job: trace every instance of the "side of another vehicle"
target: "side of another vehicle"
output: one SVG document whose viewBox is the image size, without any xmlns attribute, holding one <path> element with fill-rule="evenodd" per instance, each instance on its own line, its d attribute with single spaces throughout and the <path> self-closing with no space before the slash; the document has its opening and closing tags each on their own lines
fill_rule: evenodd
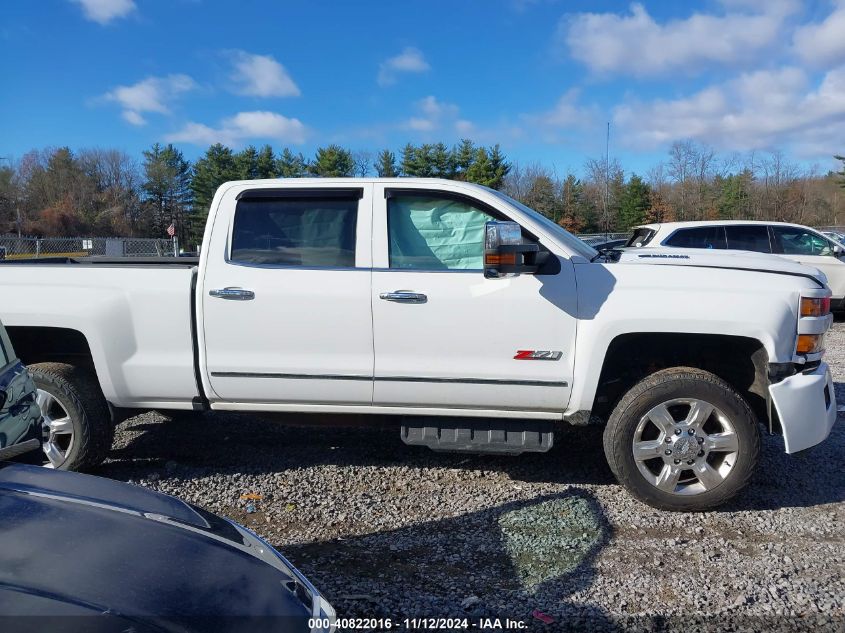
<svg viewBox="0 0 845 633">
<path fill-rule="evenodd" d="M 698 221 L 694 222 L 673 222 L 635 227 L 633 236 L 626 242 L 628 247 L 659 247 L 743 250 L 777 255 L 818 269 L 825 274 L 832 292 L 832 306 L 835 311 L 845 309 L 845 247 L 832 236 L 807 226 L 776 222 L 726 221 Z"/>
<path fill-rule="evenodd" d="M 38 449 L 41 439 L 41 413 L 37 403 L 36 388 L 27 370 L 16 355 L 6 330 L 0 321 L 0 459 L 15 459 L 19 461 L 40 462 L 40 453 Z"/>
</svg>

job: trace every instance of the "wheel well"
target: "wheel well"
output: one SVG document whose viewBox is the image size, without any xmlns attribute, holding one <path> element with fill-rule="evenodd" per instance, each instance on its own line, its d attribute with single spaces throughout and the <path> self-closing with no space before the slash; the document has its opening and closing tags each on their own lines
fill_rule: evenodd
<svg viewBox="0 0 845 633">
<path fill-rule="evenodd" d="M 760 341 L 746 337 L 705 334 L 651 333 L 618 335 L 610 344 L 603 364 L 592 413 L 605 421 L 620 398 L 635 384 L 648 375 L 662 369 L 679 366 L 695 367 L 715 374 L 736 388 L 745 398 L 760 422 L 769 423 L 768 410 L 768 354 Z"/>
<path fill-rule="evenodd" d="M 80 331 L 64 328 L 21 326 L 8 326 L 7 330 L 14 349 L 21 361 L 26 365 L 42 362 L 61 362 L 94 370 L 93 360 L 89 344 L 85 336 Z"/>
</svg>

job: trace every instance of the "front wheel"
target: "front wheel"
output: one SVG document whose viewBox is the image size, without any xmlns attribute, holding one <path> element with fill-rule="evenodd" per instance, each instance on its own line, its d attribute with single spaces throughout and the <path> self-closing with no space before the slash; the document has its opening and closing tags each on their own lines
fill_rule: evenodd
<svg viewBox="0 0 845 633">
<path fill-rule="evenodd" d="M 656 372 L 636 384 L 619 402 L 612 412 L 604 433 L 604 450 L 611 469 L 620 483 L 636 498 L 656 508 L 674 511 L 698 511 L 718 506 L 733 497 L 748 483 L 757 463 L 760 449 L 760 437 L 756 417 L 742 396 L 728 383 L 711 373 L 699 369 L 680 367 Z"/>
</svg>

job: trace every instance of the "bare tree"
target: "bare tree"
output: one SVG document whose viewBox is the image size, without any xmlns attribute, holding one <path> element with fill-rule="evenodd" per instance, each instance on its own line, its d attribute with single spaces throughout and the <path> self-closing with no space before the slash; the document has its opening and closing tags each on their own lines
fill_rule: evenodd
<svg viewBox="0 0 845 633">
<path fill-rule="evenodd" d="M 361 177 L 367 177 L 371 172 L 373 164 L 373 153 L 366 150 L 357 150 L 352 153 L 352 157 L 354 165 L 354 171 L 356 176 Z"/>
</svg>

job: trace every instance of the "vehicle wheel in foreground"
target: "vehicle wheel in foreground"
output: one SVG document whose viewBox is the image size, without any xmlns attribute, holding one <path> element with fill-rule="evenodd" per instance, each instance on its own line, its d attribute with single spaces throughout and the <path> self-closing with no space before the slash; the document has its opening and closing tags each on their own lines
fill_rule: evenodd
<svg viewBox="0 0 845 633">
<path fill-rule="evenodd" d="M 757 463 L 760 449 L 760 436 L 755 416 L 742 396 L 732 386 L 713 374 L 699 369 L 681 367 L 659 371 L 638 382 L 619 402 L 611 414 L 604 432 L 604 450 L 611 469 L 620 483 L 636 498 L 656 508 L 675 511 L 698 511 L 718 506 L 733 497 L 748 483 Z"/>
<path fill-rule="evenodd" d="M 28 366 L 37 390 L 37 400 L 42 416 L 44 463 L 46 467 L 68 470 L 83 470 L 97 465 L 102 462 L 111 447 L 114 430 L 111 423 L 107 405 L 93 374 L 85 369 L 62 363 L 39 363 Z"/>
</svg>

